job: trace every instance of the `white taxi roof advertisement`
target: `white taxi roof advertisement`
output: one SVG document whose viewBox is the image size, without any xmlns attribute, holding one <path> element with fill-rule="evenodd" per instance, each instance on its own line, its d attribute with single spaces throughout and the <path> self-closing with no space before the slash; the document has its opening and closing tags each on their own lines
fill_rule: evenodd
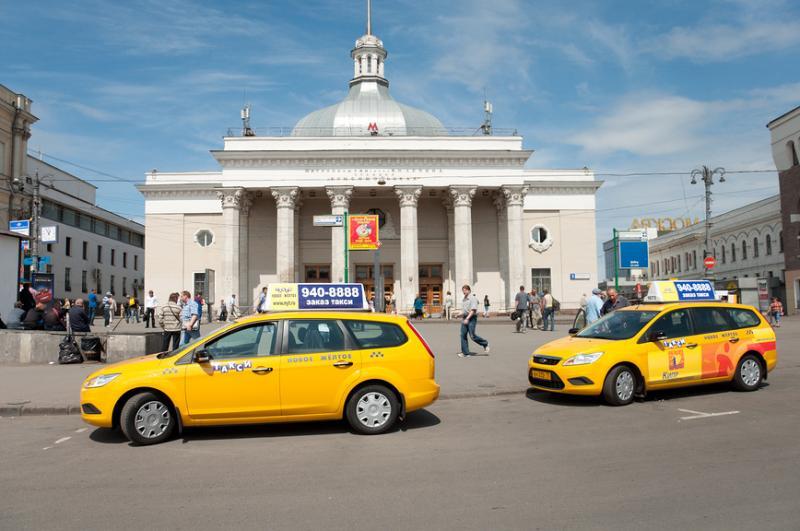
<svg viewBox="0 0 800 531">
<path fill-rule="evenodd" d="M 670 281 L 652 281 L 649 287 L 648 292 L 644 299 L 645 302 L 653 302 L 657 303 L 666 302 L 687 302 L 710 301 L 717 300 L 713 286 L 711 282 L 707 280 L 672 280 Z"/>
<path fill-rule="evenodd" d="M 266 310 L 272 312 L 302 310 L 356 310 L 360 311 L 369 310 L 363 285 L 359 283 L 321 283 L 317 284 L 305 283 L 274 283 L 267 286 L 267 293 Z"/>
</svg>

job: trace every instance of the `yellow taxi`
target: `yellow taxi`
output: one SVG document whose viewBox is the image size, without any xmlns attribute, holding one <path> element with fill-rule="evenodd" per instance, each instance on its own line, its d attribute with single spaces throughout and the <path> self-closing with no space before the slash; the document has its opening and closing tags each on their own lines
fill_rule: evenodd
<svg viewBox="0 0 800 531">
<path fill-rule="evenodd" d="M 428 406 L 438 398 L 439 388 L 434 378 L 435 366 L 434 354 L 421 335 L 405 317 L 376 313 L 330 310 L 276 311 L 242 319 L 174 351 L 140 357 L 108 366 L 90 375 L 81 387 L 82 419 L 92 425 L 106 428 L 117 427 L 135 444 L 151 444 L 163 441 L 185 426 L 199 426 L 346 419 L 355 431 L 364 434 L 384 433 L 407 413 Z M 340 299 L 306 299 L 314 307 L 332 307 Z"/>
<path fill-rule="evenodd" d="M 709 281 L 653 282 L 644 303 L 619 309 L 602 317 L 581 330 L 572 329 L 569 336 L 546 344 L 536 350 L 529 361 L 529 381 L 534 388 L 558 393 L 601 396 L 611 405 L 627 405 L 647 391 L 729 381 L 740 391 L 757 390 L 777 363 L 776 338 L 773 329 L 759 312 L 751 306 L 718 302 Z"/>
</svg>

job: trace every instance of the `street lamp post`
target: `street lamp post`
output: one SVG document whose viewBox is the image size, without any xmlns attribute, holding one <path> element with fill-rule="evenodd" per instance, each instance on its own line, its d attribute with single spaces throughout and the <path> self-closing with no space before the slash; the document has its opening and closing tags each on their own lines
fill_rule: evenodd
<svg viewBox="0 0 800 531">
<path fill-rule="evenodd" d="M 710 274 L 710 270 L 705 264 L 705 257 L 713 255 L 710 251 L 710 224 L 712 197 L 711 187 L 714 183 L 714 176 L 717 175 L 720 183 L 725 182 L 725 169 L 721 167 L 712 169 L 704 165 L 691 171 L 691 184 L 699 184 L 697 179 L 699 176 L 705 186 L 705 239 L 703 256 L 704 262 L 704 275 L 707 279 Z"/>
</svg>

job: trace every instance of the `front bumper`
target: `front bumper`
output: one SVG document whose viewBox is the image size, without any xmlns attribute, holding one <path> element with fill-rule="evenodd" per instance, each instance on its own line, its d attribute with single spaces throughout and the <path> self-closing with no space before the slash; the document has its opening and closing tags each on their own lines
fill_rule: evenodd
<svg viewBox="0 0 800 531">
<path fill-rule="evenodd" d="M 603 379 L 598 379 L 594 370 L 587 370 L 591 365 L 576 366 L 570 367 L 556 366 L 534 363 L 529 363 L 528 379 L 531 385 L 538 389 L 559 393 L 592 396 L 599 396 L 602 392 Z M 548 374 L 550 378 L 545 378 L 533 372 Z"/>
<path fill-rule="evenodd" d="M 80 395 L 81 413 L 82 420 L 91 425 L 99 427 L 108 428 L 113 427 L 113 412 L 116 402 L 113 396 L 109 393 L 105 392 L 105 388 L 87 389 L 82 387 Z"/>
</svg>

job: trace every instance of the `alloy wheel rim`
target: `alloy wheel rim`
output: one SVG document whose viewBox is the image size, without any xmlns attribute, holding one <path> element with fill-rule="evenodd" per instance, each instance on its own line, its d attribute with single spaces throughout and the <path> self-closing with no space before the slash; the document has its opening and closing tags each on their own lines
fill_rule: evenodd
<svg viewBox="0 0 800 531">
<path fill-rule="evenodd" d="M 633 375 L 628 371 L 624 371 L 617 376 L 616 383 L 616 393 L 619 399 L 623 401 L 629 400 L 633 393 L 634 387 L 634 382 Z"/>
<path fill-rule="evenodd" d="M 135 430 L 142 436 L 147 439 L 152 439 L 161 436 L 169 428 L 171 421 L 171 417 L 168 408 L 162 403 L 158 401 L 151 401 L 144 404 L 137 410 L 134 422 Z"/>
<path fill-rule="evenodd" d="M 743 381 L 747 386 L 751 387 L 757 385 L 760 380 L 761 367 L 755 359 L 746 359 L 741 366 L 740 374 Z"/>
<path fill-rule="evenodd" d="M 358 401 L 356 409 L 356 415 L 359 421 L 365 426 L 371 428 L 377 428 L 382 426 L 387 423 L 392 411 L 392 407 L 388 397 L 381 393 L 377 392 L 371 392 L 366 394 Z"/>
</svg>

